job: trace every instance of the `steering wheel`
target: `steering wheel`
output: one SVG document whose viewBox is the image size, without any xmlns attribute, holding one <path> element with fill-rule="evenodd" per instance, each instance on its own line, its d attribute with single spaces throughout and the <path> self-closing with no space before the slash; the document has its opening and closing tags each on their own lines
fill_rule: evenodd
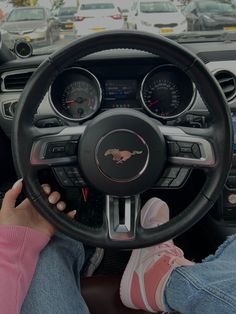
<svg viewBox="0 0 236 314">
<path fill-rule="evenodd" d="M 213 205 L 222 189 L 231 165 L 233 136 L 230 111 L 224 96 L 217 82 L 198 57 L 176 43 L 163 37 L 135 31 L 112 31 L 93 35 L 79 39 L 51 55 L 36 70 L 22 93 L 14 122 L 12 141 L 12 147 L 15 165 L 19 175 L 23 178 L 26 185 L 26 194 L 40 213 L 62 231 L 68 235 L 85 243 L 100 247 L 135 248 L 153 245 L 174 237 L 184 232 L 202 218 Z M 86 125 L 66 126 L 50 128 L 37 128 L 34 124 L 34 116 L 40 103 L 56 76 L 82 58 L 93 53 L 111 49 L 136 49 L 160 56 L 184 71 L 195 84 L 213 119 L 211 126 L 205 129 L 163 126 L 147 115 L 132 109 L 112 109 L 98 115 Z M 64 214 L 57 211 L 55 207 L 49 204 L 39 182 L 38 171 L 42 169 L 62 167 L 69 164 L 78 168 L 88 186 L 93 186 L 106 196 L 106 205 L 103 212 L 103 225 L 97 229 L 86 226 L 75 220 L 71 220 Z M 140 211 L 139 194 L 154 186 L 161 177 L 167 165 L 200 168 L 206 173 L 206 180 L 199 193 L 187 208 L 167 223 L 151 230 L 142 228 L 139 217 Z M 50 145 L 58 143 L 78 144 L 78 149 L 74 155 L 60 158 L 49 158 L 45 153 Z M 190 146 L 197 145 L 199 156 L 190 158 L 178 155 L 173 147 L 187 142 Z"/>
</svg>

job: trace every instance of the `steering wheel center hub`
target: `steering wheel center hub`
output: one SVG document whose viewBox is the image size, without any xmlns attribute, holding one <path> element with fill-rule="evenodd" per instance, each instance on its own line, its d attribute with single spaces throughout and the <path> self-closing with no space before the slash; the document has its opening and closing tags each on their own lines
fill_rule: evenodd
<svg viewBox="0 0 236 314">
<path fill-rule="evenodd" d="M 147 144 L 143 138 L 138 134 L 131 130 L 127 129 L 119 129 L 110 132 L 106 135 L 98 142 L 95 153 L 96 158 L 96 162 L 98 167 L 104 176 L 115 182 L 130 182 L 140 177 L 144 172 L 148 164 L 149 160 L 149 148 Z"/>
<path fill-rule="evenodd" d="M 113 110 L 102 113 L 89 124 L 79 142 L 79 159 L 80 167 L 87 181 L 97 189 L 106 194 L 121 196 L 126 196 L 138 194 L 155 184 L 163 170 L 166 160 L 166 149 L 164 137 L 160 131 L 156 122 L 137 111 L 129 109 L 113 109 Z"/>
</svg>

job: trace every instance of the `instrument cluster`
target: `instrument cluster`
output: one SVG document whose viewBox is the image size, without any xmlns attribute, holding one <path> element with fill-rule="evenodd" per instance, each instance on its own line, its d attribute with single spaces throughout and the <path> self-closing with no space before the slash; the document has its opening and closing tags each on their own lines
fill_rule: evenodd
<svg viewBox="0 0 236 314">
<path fill-rule="evenodd" d="M 106 110 L 114 108 L 129 108 L 141 110 L 156 118 L 163 119 L 173 119 L 180 115 L 192 106 L 196 95 L 196 89 L 190 78 L 180 69 L 172 65 L 167 64 L 156 67 L 146 74 L 145 78 L 139 79 L 114 79 L 100 80 L 91 72 L 84 68 L 78 67 L 73 67 L 67 69 L 57 76 L 50 88 L 49 95 L 50 103 L 53 109 L 59 116 L 72 121 L 83 121 L 89 119 L 101 110 Z"/>
</svg>

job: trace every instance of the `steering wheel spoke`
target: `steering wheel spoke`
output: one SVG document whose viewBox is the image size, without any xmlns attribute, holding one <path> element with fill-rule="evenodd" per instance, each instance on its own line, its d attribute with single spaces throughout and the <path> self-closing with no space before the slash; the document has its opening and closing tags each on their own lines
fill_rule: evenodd
<svg viewBox="0 0 236 314">
<path fill-rule="evenodd" d="M 211 140 L 211 129 L 204 129 L 204 130 L 184 128 L 172 127 L 161 126 L 160 129 L 166 140 L 167 145 L 168 149 L 168 162 L 174 166 L 189 168 L 213 168 L 215 165 L 215 154 L 214 147 Z"/>
<path fill-rule="evenodd" d="M 123 241 L 134 240 L 136 236 L 137 222 L 138 213 L 140 209 L 140 199 L 139 195 L 132 196 L 123 198 L 107 195 L 106 198 L 106 213 L 107 221 L 109 236 L 112 241 Z"/>
<path fill-rule="evenodd" d="M 78 158 L 78 145 L 79 137 L 83 134 L 85 127 L 83 126 L 73 127 L 59 128 L 59 131 L 54 130 L 54 132 L 50 134 L 47 129 L 38 129 L 34 128 L 32 133 L 33 137 L 32 143 L 33 142 L 31 151 L 30 162 L 33 167 L 47 167 L 68 165 L 72 165 L 76 163 Z"/>
</svg>

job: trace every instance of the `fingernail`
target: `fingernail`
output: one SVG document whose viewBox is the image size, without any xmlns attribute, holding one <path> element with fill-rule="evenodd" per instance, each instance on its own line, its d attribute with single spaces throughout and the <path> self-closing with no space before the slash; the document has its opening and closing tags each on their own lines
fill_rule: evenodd
<svg viewBox="0 0 236 314">
<path fill-rule="evenodd" d="M 45 193 L 49 194 L 51 189 L 50 190 L 50 186 L 45 184 L 46 185 L 42 185 L 42 187 Z"/>
<path fill-rule="evenodd" d="M 74 210 L 70 213 L 74 216 L 75 216 L 77 212 L 78 211 Z"/>
<path fill-rule="evenodd" d="M 23 180 L 23 178 L 22 178 L 18 180 L 17 180 L 12 187 L 12 189 L 18 188 L 17 187 Z"/>
<path fill-rule="evenodd" d="M 59 210 L 64 210 L 66 208 L 66 204 L 64 203 L 58 203 L 57 206 Z"/>
<path fill-rule="evenodd" d="M 56 200 L 56 198 L 55 197 L 51 195 L 51 197 L 50 195 L 48 199 L 49 203 L 54 204 L 55 204 Z"/>
</svg>

